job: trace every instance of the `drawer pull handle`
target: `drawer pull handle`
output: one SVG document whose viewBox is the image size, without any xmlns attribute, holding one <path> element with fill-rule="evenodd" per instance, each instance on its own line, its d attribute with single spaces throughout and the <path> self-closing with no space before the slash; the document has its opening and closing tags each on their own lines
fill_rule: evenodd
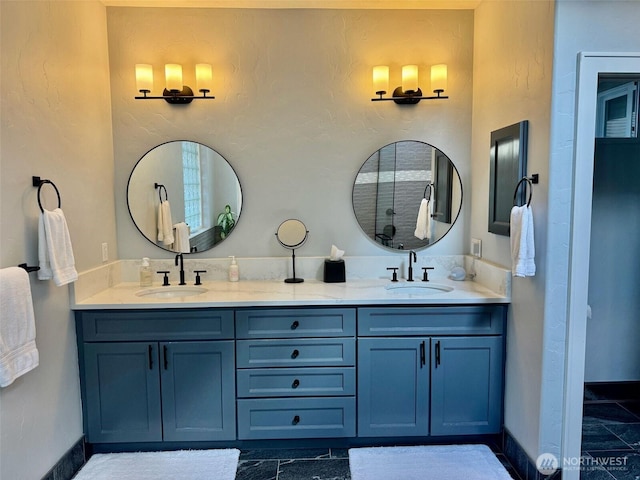
<svg viewBox="0 0 640 480">
<path fill-rule="evenodd" d="M 296 349 L 292 352 L 291 357 L 293 359 L 294 359 L 298 357 L 299 355 L 299 351 Z"/>
<path fill-rule="evenodd" d="M 295 379 L 292 384 L 292 388 L 295 389 L 300 385 L 300 381 L 297 379 Z"/>
<path fill-rule="evenodd" d="M 295 321 L 291 324 L 291 329 L 294 330 L 298 328 L 299 327 L 299 323 L 297 320 Z"/>
<path fill-rule="evenodd" d="M 293 417 L 292 423 L 293 425 L 297 425 L 300 421 L 300 417 L 297 415 Z"/>
</svg>

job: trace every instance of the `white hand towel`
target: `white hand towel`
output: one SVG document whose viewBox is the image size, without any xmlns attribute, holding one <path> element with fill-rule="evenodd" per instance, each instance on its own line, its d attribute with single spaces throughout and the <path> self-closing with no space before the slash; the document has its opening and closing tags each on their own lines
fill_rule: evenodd
<svg viewBox="0 0 640 480">
<path fill-rule="evenodd" d="M 161 201 L 158 210 L 158 241 L 161 241 L 165 245 L 170 245 L 174 243 L 173 224 L 171 214 L 171 208 L 168 201 Z"/>
<path fill-rule="evenodd" d="M 425 238 L 430 239 L 431 235 L 431 205 L 430 200 L 423 198 L 420 205 L 416 223 L 416 227 L 413 235 L 421 240 L 424 240 Z"/>
<path fill-rule="evenodd" d="M 520 207 L 515 205 L 512 209 L 510 220 L 510 234 L 512 265 L 512 275 L 520 277 L 534 276 L 536 271 L 533 217 L 531 208 L 525 205 Z"/>
<path fill-rule="evenodd" d="M 49 280 L 53 278 L 53 274 L 49 260 L 48 248 L 46 239 L 46 235 L 44 221 L 44 215 L 41 213 L 39 217 L 38 228 L 38 249 L 39 269 L 37 273 L 38 280 Z"/>
<path fill-rule="evenodd" d="M 18 377 L 37 367 L 39 363 L 39 356 L 35 341 L 35 323 L 32 298 L 28 274 L 24 269 L 17 267 L 11 267 L 0 270 L 0 387 L 7 387 Z"/>
<path fill-rule="evenodd" d="M 175 232 L 174 233 L 175 241 L 173 246 L 173 250 L 177 252 L 186 253 L 190 253 L 189 228 L 187 224 L 183 222 L 181 222 L 174 225 Z"/>
<path fill-rule="evenodd" d="M 40 214 L 39 225 L 39 244 L 38 248 L 40 268 L 38 275 L 39 280 L 48 280 L 52 278 L 58 287 L 75 281 L 78 277 L 69 233 L 64 213 L 59 207 L 51 211 L 45 210 Z"/>
</svg>

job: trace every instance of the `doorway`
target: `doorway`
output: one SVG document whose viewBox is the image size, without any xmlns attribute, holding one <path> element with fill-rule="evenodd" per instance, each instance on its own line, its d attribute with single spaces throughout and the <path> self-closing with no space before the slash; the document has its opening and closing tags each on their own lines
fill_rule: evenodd
<svg viewBox="0 0 640 480">
<path fill-rule="evenodd" d="M 578 459 L 581 455 L 581 450 L 586 344 L 591 238 L 592 228 L 592 211 L 595 147 L 596 103 L 599 74 L 631 74 L 640 75 L 640 53 L 632 54 L 581 54 L 579 60 L 577 93 L 575 146 L 574 151 L 574 186 L 573 190 L 568 291 L 566 360 L 565 365 L 565 389 L 563 413 L 563 458 L 568 459 Z M 580 473 L 577 469 L 563 472 L 563 478 L 570 480 L 578 480 Z"/>
</svg>

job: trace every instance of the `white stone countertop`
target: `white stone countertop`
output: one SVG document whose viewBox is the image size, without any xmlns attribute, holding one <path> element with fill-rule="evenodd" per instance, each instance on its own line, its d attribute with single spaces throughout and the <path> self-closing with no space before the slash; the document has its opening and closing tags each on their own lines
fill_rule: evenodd
<svg viewBox="0 0 640 480">
<path fill-rule="evenodd" d="M 249 280 L 236 282 L 220 281 L 205 281 L 202 286 L 208 290 L 201 294 L 183 297 L 161 298 L 135 295 L 143 289 L 136 283 L 124 282 L 103 290 L 80 301 L 72 300 L 71 308 L 75 310 L 181 308 L 279 306 L 416 305 L 455 305 L 493 303 L 505 304 L 510 302 L 510 297 L 495 292 L 474 281 L 454 281 L 447 278 L 435 278 L 427 284 L 420 281 L 411 283 L 401 280 L 393 285 L 388 279 L 359 280 L 349 280 L 343 283 L 326 283 L 316 280 L 306 280 L 302 283 L 286 283 L 281 280 Z M 424 285 L 452 287 L 452 291 L 424 288 Z M 162 288 L 158 282 L 149 288 L 158 289 Z M 386 289 L 390 284 L 399 288 Z"/>
</svg>

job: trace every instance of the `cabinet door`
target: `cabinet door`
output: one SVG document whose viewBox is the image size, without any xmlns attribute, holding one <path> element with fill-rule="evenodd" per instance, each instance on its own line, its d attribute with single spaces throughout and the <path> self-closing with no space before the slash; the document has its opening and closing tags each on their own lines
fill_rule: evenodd
<svg viewBox="0 0 640 480">
<path fill-rule="evenodd" d="M 85 411 L 87 427 L 87 442 L 94 443 L 157 441 L 162 440 L 160 392 L 160 379 L 158 371 L 158 349 L 156 343 L 86 343 L 84 347 L 84 357 L 86 400 Z"/>
<path fill-rule="evenodd" d="M 199 441 L 236 439 L 235 420 L 235 386 L 234 341 L 210 341 L 208 342 L 166 342 L 160 344 L 161 354 L 162 405 L 163 415 L 164 441 Z"/>
<path fill-rule="evenodd" d="M 429 340 L 419 337 L 415 338 L 367 338 L 358 340 L 358 436 L 364 437 L 377 436 L 422 436 L 429 434 L 429 368 L 427 363 L 429 356 Z"/>
<path fill-rule="evenodd" d="M 432 337 L 431 374 L 431 435 L 487 434 L 500 432 L 502 420 L 503 372 L 503 338 L 498 336 L 476 337 Z"/>
</svg>

